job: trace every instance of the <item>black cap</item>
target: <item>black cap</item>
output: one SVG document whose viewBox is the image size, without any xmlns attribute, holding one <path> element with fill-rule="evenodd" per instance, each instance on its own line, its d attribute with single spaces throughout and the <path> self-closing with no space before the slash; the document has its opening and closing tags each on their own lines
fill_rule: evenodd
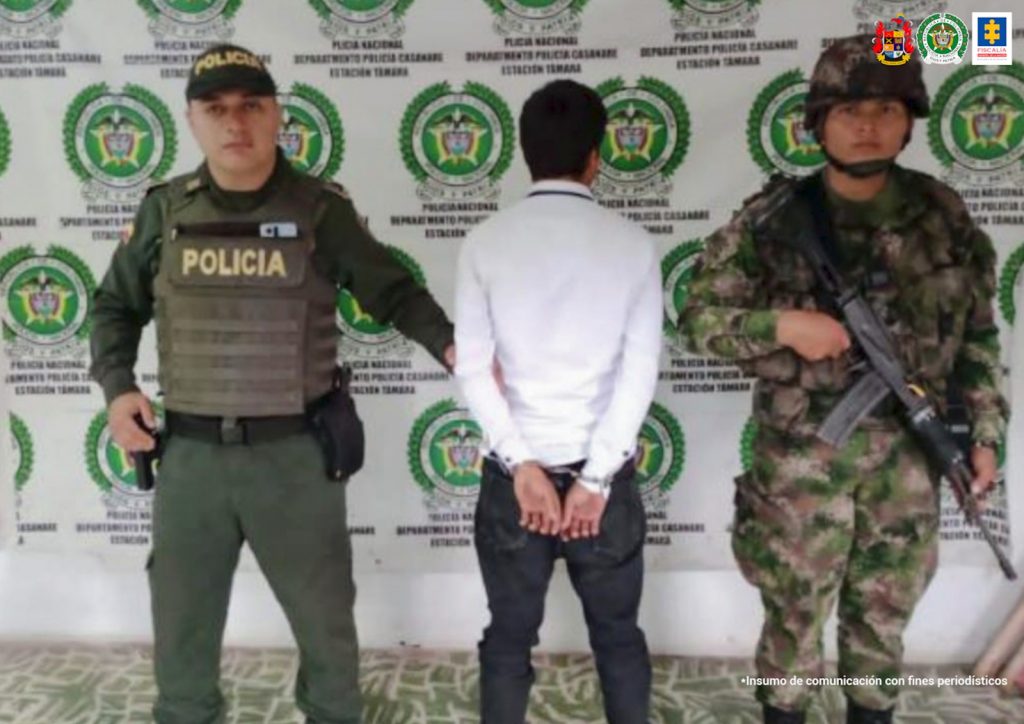
<svg viewBox="0 0 1024 724">
<path fill-rule="evenodd" d="M 191 69 L 186 88 L 186 97 L 189 101 L 226 90 L 239 90 L 248 91 L 256 95 L 276 95 L 277 90 L 274 81 L 261 60 L 253 53 L 245 48 L 228 44 L 221 44 L 209 48 L 198 56 Z"/>
</svg>

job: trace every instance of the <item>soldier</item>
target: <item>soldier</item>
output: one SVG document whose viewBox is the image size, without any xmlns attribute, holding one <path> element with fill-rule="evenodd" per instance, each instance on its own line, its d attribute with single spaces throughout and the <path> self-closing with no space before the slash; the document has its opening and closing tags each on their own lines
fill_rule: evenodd
<svg viewBox="0 0 1024 724">
<path fill-rule="evenodd" d="M 339 287 L 348 288 L 367 312 L 422 344 L 450 369 L 454 362 L 453 327 L 434 300 L 368 231 L 342 187 L 294 171 L 276 144 L 281 118 L 274 81 L 258 57 L 242 47 L 220 45 L 201 53 L 192 67 L 186 89 L 188 123 L 206 159 L 197 170 L 151 188 L 139 208 L 132 233 L 117 249 L 95 299 L 91 373 L 104 390 L 112 436 L 126 451 L 151 450 L 154 441 L 133 419 L 138 414 L 150 429 L 156 425 L 152 405 L 136 386 L 133 371 L 142 329 L 155 315 L 167 432 L 154 503 L 153 546 L 148 563 L 155 637 L 156 722 L 197 724 L 222 720 L 225 706 L 218 684 L 221 644 L 232 579 L 242 541 L 248 542 L 289 620 L 301 653 L 296 688 L 297 704 L 311 722 L 359 722 L 361 714 L 350 541 L 347 528 L 344 484 L 327 476 L 324 455 L 310 429 L 310 410 L 320 409 L 334 382 L 337 347 L 335 304 Z"/>
<path fill-rule="evenodd" d="M 767 205 L 790 180 L 775 177 L 709 240 L 679 324 L 693 352 L 732 360 L 757 378 L 753 404 L 757 430 L 752 471 L 737 478 L 732 548 L 745 578 L 760 589 L 766 617 L 756 653 L 758 677 L 787 683 L 757 687 L 766 722 L 804 722 L 811 689 L 790 681 L 822 675 L 822 629 L 838 597 L 839 675 L 862 679 L 846 688 L 849 723 L 890 723 L 898 689 L 885 679 L 900 675 L 903 630 L 937 566 L 938 485 L 890 398 L 865 419 L 846 445 L 837 450 L 814 438 L 818 426 L 857 377 L 848 331 L 833 315 L 805 255 L 788 242 L 796 236 L 784 213 L 764 214 Z M 845 280 L 859 286 L 894 338 L 907 368 L 942 409 L 949 383 L 961 387 L 973 423 L 972 492 L 979 498 L 992 487 L 996 472 L 995 448 L 1005 428 L 1006 408 L 1000 393 L 1000 353 L 992 306 L 995 255 L 989 239 L 972 222 L 957 192 L 929 176 L 897 166 L 894 160 L 909 141 L 914 117 L 926 117 L 930 106 L 916 54 L 903 66 L 884 66 L 872 55 L 870 35 L 839 39 L 822 53 L 812 74 L 804 125 L 815 132 L 828 160 L 824 170 L 798 185 L 834 231 L 832 253 Z"/>
</svg>

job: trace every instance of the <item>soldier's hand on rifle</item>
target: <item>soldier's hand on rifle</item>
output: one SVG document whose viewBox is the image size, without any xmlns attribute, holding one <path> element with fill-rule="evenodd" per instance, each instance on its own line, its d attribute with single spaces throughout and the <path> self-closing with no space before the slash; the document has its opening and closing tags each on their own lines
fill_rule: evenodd
<svg viewBox="0 0 1024 724">
<path fill-rule="evenodd" d="M 566 496 L 563 508 L 564 512 L 561 528 L 561 535 L 564 540 L 598 536 L 600 532 L 600 524 L 607 501 L 601 493 L 592 492 L 577 482 L 573 484 Z"/>
<path fill-rule="evenodd" d="M 792 349 L 804 359 L 814 362 L 829 358 L 838 358 L 851 347 L 850 337 L 843 325 L 831 316 L 820 312 L 801 310 L 786 310 L 779 316 L 776 331 L 776 338 L 779 343 Z"/>
<path fill-rule="evenodd" d="M 559 532 L 561 524 L 561 507 L 558 495 L 553 484 L 539 464 L 528 461 L 516 466 L 514 476 L 514 492 L 521 511 L 520 524 L 532 532 L 544 535 L 554 535 Z"/>
<path fill-rule="evenodd" d="M 137 391 L 130 391 L 117 396 L 110 404 L 108 410 L 108 425 L 114 441 L 127 452 L 151 451 L 155 445 L 153 437 L 140 427 L 133 418 L 136 414 L 140 415 L 146 426 L 151 429 L 156 429 L 157 423 L 150 401 L 145 395 Z"/>
<path fill-rule="evenodd" d="M 971 494 L 981 502 L 994 486 L 998 465 L 995 449 L 985 446 L 974 446 L 971 450 L 971 463 L 974 473 L 974 477 L 971 482 Z"/>
</svg>

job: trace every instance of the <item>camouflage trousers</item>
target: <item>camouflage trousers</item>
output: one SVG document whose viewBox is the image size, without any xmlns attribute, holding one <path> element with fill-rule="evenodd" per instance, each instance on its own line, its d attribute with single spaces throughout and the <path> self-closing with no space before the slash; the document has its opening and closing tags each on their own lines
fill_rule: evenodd
<svg viewBox="0 0 1024 724">
<path fill-rule="evenodd" d="M 859 430 L 839 452 L 813 439 L 795 438 L 762 427 L 755 440 L 753 470 L 738 478 L 732 548 L 745 578 L 760 590 L 766 616 L 755 656 L 759 679 L 786 680 L 782 685 L 759 685 L 756 696 L 762 702 L 787 710 L 805 710 L 814 687 L 806 682 L 823 675 L 822 630 L 838 598 L 838 676 L 859 679 L 858 685 L 845 687 L 846 694 L 862 706 L 884 710 L 894 705 L 898 687 L 888 680 L 901 675 L 902 634 L 937 565 L 938 490 L 921 453 L 903 431 Z"/>
</svg>

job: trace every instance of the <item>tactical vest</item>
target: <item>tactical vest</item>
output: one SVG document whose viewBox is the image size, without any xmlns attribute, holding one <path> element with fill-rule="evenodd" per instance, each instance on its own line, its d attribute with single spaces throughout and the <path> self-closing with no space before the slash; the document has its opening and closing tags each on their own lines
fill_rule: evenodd
<svg viewBox="0 0 1024 724">
<path fill-rule="evenodd" d="M 922 175 L 900 170 L 897 179 L 910 184 L 903 212 L 878 224 L 837 224 L 836 233 L 842 248 L 841 272 L 847 283 L 856 284 L 886 325 L 899 350 L 905 367 L 942 408 L 948 379 L 961 346 L 971 302 L 971 271 L 964 263 L 965 228 L 956 228 L 926 187 L 936 182 Z M 755 395 L 755 411 L 761 423 L 799 434 L 811 434 L 860 373 L 852 369 L 850 356 L 810 363 L 787 348 L 740 365 L 760 380 Z M 815 274 L 802 254 L 787 241 L 790 237 L 784 212 L 769 228 L 757 235 L 755 249 L 765 278 L 761 281 L 763 308 L 829 311 L 829 301 L 823 298 Z M 894 428 L 899 425 L 894 406 L 882 405 L 863 427 Z"/>
<path fill-rule="evenodd" d="M 167 409 L 185 413 L 231 417 L 302 414 L 307 403 L 329 391 L 336 361 L 338 334 L 335 320 L 336 286 L 314 269 L 311 257 L 315 244 L 314 229 L 322 196 L 317 180 L 290 174 L 270 199 L 255 211 L 240 213 L 219 209 L 194 174 L 170 181 L 165 204 L 160 266 L 154 285 L 160 380 Z"/>
</svg>

